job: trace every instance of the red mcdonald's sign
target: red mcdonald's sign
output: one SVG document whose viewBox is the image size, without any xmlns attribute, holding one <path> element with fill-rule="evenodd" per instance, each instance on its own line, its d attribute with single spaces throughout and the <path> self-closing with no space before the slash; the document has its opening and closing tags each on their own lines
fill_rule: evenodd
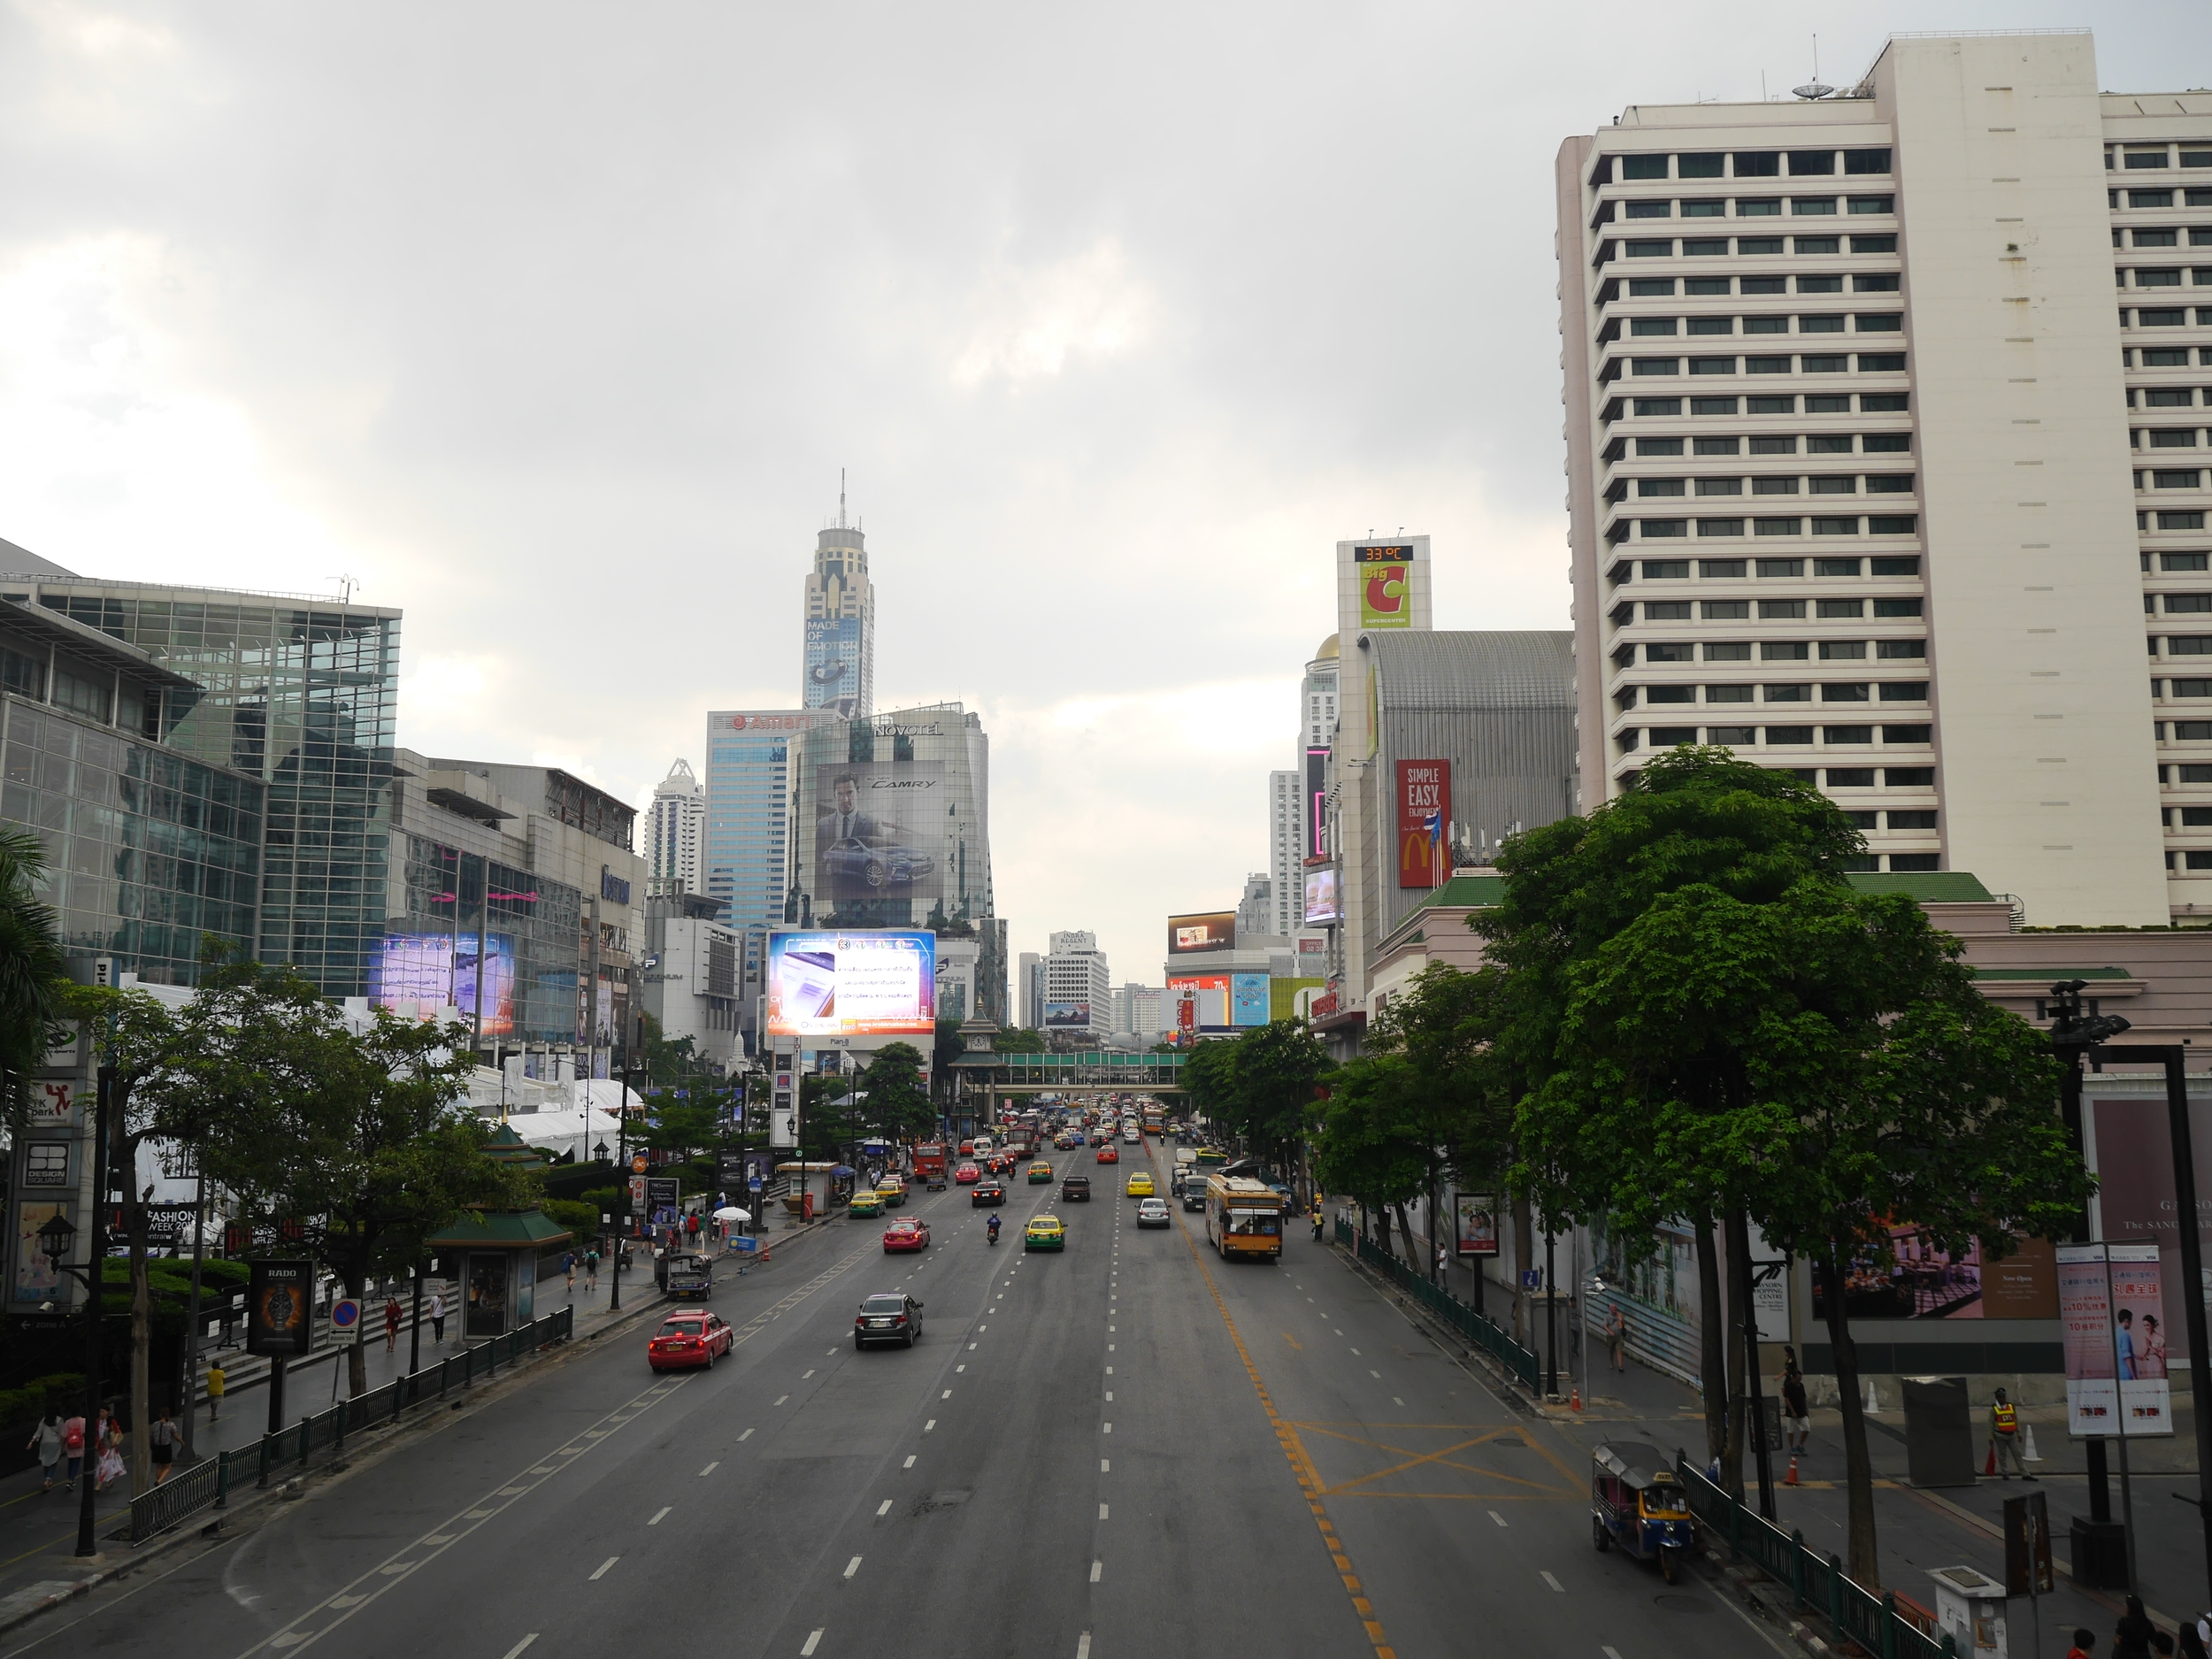
<svg viewBox="0 0 2212 1659">
<path fill-rule="evenodd" d="M 1398 856 L 1398 886 L 1402 888 L 1429 888 L 1439 885 L 1445 878 L 1445 840 L 1451 810 L 1450 761 L 1432 760 L 1400 760 L 1395 763 Z"/>
</svg>

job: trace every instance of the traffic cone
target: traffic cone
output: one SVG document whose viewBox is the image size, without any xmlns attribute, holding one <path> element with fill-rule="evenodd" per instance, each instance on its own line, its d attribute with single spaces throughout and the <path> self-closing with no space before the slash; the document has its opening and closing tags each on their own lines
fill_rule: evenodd
<svg viewBox="0 0 2212 1659">
<path fill-rule="evenodd" d="M 1574 1411 L 1580 1411 L 1582 1407 L 1579 1396 L 1578 1383 L 1572 1389 L 1571 1394 L 1570 1409 Z"/>
<path fill-rule="evenodd" d="M 1783 1483 L 1786 1486 L 1797 1486 L 1801 1485 L 1799 1475 L 1799 1453 L 1793 1448 L 1788 1467 Z"/>
<path fill-rule="evenodd" d="M 2024 1462 L 2031 1463 L 2042 1461 L 2037 1449 L 2032 1425 L 2023 1424 L 2025 1443 Z"/>
<path fill-rule="evenodd" d="M 1998 1473 L 1996 1460 L 1994 1455 L 1994 1445 L 1993 1440 L 1989 1445 L 1986 1456 L 1984 1475 L 1993 1477 Z"/>
</svg>

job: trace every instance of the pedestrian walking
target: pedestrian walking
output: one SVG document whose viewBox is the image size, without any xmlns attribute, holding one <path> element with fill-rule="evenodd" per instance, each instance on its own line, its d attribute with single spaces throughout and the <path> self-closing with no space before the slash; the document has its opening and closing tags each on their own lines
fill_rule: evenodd
<svg viewBox="0 0 2212 1659">
<path fill-rule="evenodd" d="M 600 1256 L 598 1249 L 594 1246 L 586 1251 L 586 1286 L 588 1294 L 595 1294 Z"/>
<path fill-rule="evenodd" d="M 121 1453 L 122 1435 L 119 1420 L 112 1408 L 103 1408 L 101 1425 L 93 1442 L 93 1472 L 96 1477 L 96 1489 L 102 1490 L 125 1478 L 126 1471 Z"/>
<path fill-rule="evenodd" d="M 219 1357 L 210 1360 L 206 1374 L 206 1387 L 211 1425 L 219 1419 L 221 1404 L 227 1386 L 227 1373 Z"/>
<path fill-rule="evenodd" d="M 165 1481 L 172 1469 L 176 1448 L 180 1440 L 180 1432 L 173 1422 L 169 1409 L 165 1405 L 155 1424 L 149 1429 L 149 1440 L 157 1486 Z"/>
<path fill-rule="evenodd" d="M 387 1338 L 388 1353 L 395 1351 L 401 1325 L 401 1310 L 396 1296 L 388 1293 L 383 1312 L 383 1319 Z"/>
<path fill-rule="evenodd" d="M 2151 1640 L 2155 1629 L 2147 1616 L 2140 1596 L 2131 1594 L 2126 1599 L 2126 1609 L 2116 1626 L 2111 1653 L 2113 1659 L 2152 1659 Z"/>
<path fill-rule="evenodd" d="M 64 1455 L 66 1461 L 65 1490 L 72 1490 L 84 1463 L 87 1440 L 87 1426 L 81 1416 L 72 1416 L 65 1420 L 62 1426 Z"/>
<path fill-rule="evenodd" d="M 431 1297 L 429 1312 L 434 1333 L 434 1345 L 442 1345 L 443 1325 L 445 1320 L 445 1307 L 442 1292 L 434 1291 Z"/>
<path fill-rule="evenodd" d="M 1440 1243 L 1436 1250 L 1436 1276 L 1439 1282 L 1445 1281 L 1448 1262 L 1448 1253 L 1445 1246 Z"/>
<path fill-rule="evenodd" d="M 1624 1354 L 1628 1331 L 1627 1322 L 1618 1303 L 1609 1305 L 1603 1333 L 1608 1347 L 1609 1364 L 1617 1371 L 1625 1373 Z"/>
<path fill-rule="evenodd" d="M 1990 1436 L 1995 1464 L 2001 1477 L 2008 1481 L 2016 1471 L 2030 1481 L 2037 1479 L 2025 1471 L 2020 1451 L 2019 1423 L 2016 1407 L 2008 1402 L 2005 1389 L 1995 1389 L 1990 1414 Z"/>
<path fill-rule="evenodd" d="M 50 1405 L 44 1417 L 35 1424 L 26 1448 L 36 1450 L 42 1471 L 43 1479 L 42 1491 L 51 1491 L 57 1466 L 62 1457 L 65 1440 L 62 1420 L 58 1411 Z"/>
<path fill-rule="evenodd" d="M 563 1265 L 566 1279 L 567 1291 L 572 1296 L 575 1286 L 576 1254 L 572 1249 L 565 1254 Z"/>
<path fill-rule="evenodd" d="M 1794 1455 L 1805 1451 L 1809 1438 L 1809 1402 L 1804 1380 L 1793 1348 L 1785 1348 L 1786 1363 L 1781 1386 L 1787 1449 Z"/>
<path fill-rule="evenodd" d="M 2180 1659 L 2207 1659 L 2207 1647 L 2200 1633 L 2201 1623 L 2185 1621 L 2179 1625 L 2177 1634 L 2177 1652 Z"/>
<path fill-rule="evenodd" d="M 2077 1627 L 2072 1633 L 2072 1641 L 2065 1659 L 2093 1659 L 2094 1638 L 2093 1632 L 2086 1628 Z"/>
</svg>

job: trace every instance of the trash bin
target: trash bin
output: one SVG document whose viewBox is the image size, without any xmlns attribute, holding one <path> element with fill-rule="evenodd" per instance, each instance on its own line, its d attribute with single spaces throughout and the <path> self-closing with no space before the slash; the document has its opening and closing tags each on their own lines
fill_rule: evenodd
<svg viewBox="0 0 2212 1659">
<path fill-rule="evenodd" d="M 1909 1483 L 1917 1487 L 1970 1486 L 1976 1479 L 1972 1425 L 1966 1381 L 1964 1378 L 1907 1378 L 1902 1379 Z"/>
</svg>

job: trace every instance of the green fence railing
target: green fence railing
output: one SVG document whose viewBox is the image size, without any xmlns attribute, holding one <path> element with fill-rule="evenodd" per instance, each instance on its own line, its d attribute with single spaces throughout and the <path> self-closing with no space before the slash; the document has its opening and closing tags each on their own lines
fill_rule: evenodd
<svg viewBox="0 0 2212 1659">
<path fill-rule="evenodd" d="M 1360 1260 L 1385 1273 L 1392 1281 L 1475 1345 L 1486 1350 L 1532 1392 L 1540 1389 L 1540 1357 L 1486 1316 L 1432 1283 L 1374 1242 L 1359 1235 L 1340 1215 L 1336 1221 L 1337 1243 L 1356 1251 Z"/>
<path fill-rule="evenodd" d="M 1878 1596 L 1847 1577 L 1839 1557 L 1808 1548 L 1800 1532 L 1786 1532 L 1730 1495 L 1678 1453 L 1677 1471 L 1686 1491 L 1692 1511 L 1711 1539 L 1725 1542 L 1735 1557 L 1751 1562 L 1776 1581 L 1790 1587 L 1795 1610 L 1811 1610 L 1827 1618 L 1832 1632 L 1880 1659 L 1956 1659 L 1955 1639 L 1936 1630 L 1926 1610 L 1893 1594 Z"/>
<path fill-rule="evenodd" d="M 319 1449 L 342 1455 L 347 1435 L 358 1433 L 380 1423 L 397 1421 L 408 1408 L 496 1375 L 498 1366 L 573 1336 L 574 1309 L 567 1305 L 552 1314 L 337 1404 L 246 1446 L 211 1455 L 132 1500 L 127 1537 L 134 1546 L 164 1532 L 204 1508 L 226 1506 L 229 1492 L 243 1485 L 265 1486 L 293 1467 L 308 1467 Z"/>
</svg>

